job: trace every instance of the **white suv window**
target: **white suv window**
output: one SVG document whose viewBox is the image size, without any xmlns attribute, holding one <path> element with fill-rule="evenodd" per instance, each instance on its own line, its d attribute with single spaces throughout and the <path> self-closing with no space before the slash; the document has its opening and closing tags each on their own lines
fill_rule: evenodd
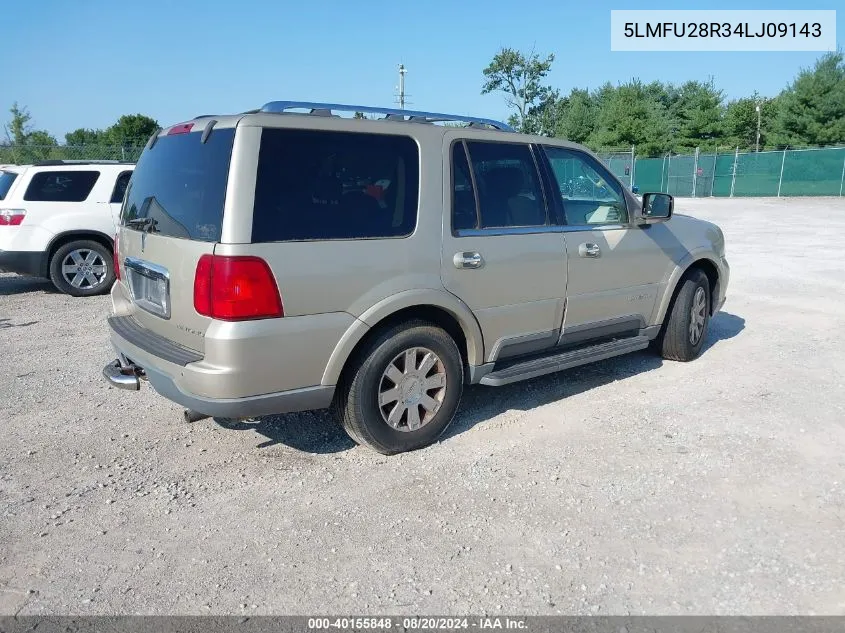
<svg viewBox="0 0 845 633">
<path fill-rule="evenodd" d="M 116 180 L 115 185 L 110 200 L 111 203 L 122 203 L 124 198 L 127 187 L 132 174 L 132 171 L 124 171 L 119 174 Z"/>
<path fill-rule="evenodd" d="M 24 201 L 73 202 L 80 202 L 86 200 L 100 175 L 100 171 L 44 171 L 34 174 L 24 195 Z"/>
</svg>

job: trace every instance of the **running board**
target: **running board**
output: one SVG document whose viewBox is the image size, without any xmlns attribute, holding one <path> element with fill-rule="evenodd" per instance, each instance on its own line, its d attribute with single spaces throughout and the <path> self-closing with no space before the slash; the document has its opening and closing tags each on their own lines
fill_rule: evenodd
<svg viewBox="0 0 845 633">
<path fill-rule="evenodd" d="M 644 349 L 649 346 L 650 340 L 645 336 L 637 336 L 611 341 L 573 350 L 564 351 L 507 365 L 501 369 L 495 370 L 481 379 L 480 384 L 491 386 L 501 386 L 605 359 L 624 354 Z"/>
</svg>

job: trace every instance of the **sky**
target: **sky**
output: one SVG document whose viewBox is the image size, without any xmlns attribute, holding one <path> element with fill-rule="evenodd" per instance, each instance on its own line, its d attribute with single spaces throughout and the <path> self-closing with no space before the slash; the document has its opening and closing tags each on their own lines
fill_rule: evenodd
<svg viewBox="0 0 845 633">
<path fill-rule="evenodd" d="M 202 114 L 240 112 L 274 100 L 321 101 L 391 106 L 395 100 L 399 63 L 406 65 L 407 108 L 507 119 L 508 112 L 501 94 L 481 95 L 482 71 L 501 46 L 556 55 L 548 83 L 566 93 L 573 87 L 596 88 L 608 80 L 614 84 L 634 78 L 675 82 L 713 78 L 729 99 L 757 92 L 771 97 L 787 86 L 801 68 L 811 67 L 821 52 L 612 52 L 610 48 L 610 9 L 676 9 L 680 3 L 535 0 L 530 2 L 465 0 L 387 1 L 197 0 L 18 0 L 4 3 L 0 92 L 1 121 L 8 121 L 7 110 L 15 101 L 29 109 L 35 126 L 59 137 L 76 128 L 105 128 L 123 114 L 144 113 L 167 125 Z M 710 1 L 682 6 L 691 9 L 840 9 L 837 14 L 837 46 L 845 47 L 845 11 L 840 1 L 817 0 L 807 7 L 804 2 L 778 0 L 735 2 Z"/>
</svg>

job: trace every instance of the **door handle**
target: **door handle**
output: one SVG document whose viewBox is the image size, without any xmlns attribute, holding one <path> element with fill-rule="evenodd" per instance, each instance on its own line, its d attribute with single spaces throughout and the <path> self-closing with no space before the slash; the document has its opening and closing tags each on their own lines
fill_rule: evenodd
<svg viewBox="0 0 845 633">
<path fill-rule="evenodd" d="M 596 244 L 592 243 L 582 243 L 579 247 L 579 256 L 587 258 L 597 258 L 601 256 L 601 251 L 600 247 Z"/>
<path fill-rule="evenodd" d="M 479 252 L 459 252 L 454 255 L 453 262 L 456 268 L 463 269 L 477 269 L 483 266 L 484 261 Z"/>
</svg>

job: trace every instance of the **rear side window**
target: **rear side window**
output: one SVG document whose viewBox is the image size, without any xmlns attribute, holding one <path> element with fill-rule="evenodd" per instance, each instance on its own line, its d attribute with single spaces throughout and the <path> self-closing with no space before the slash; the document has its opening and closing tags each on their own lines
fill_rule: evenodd
<svg viewBox="0 0 845 633">
<path fill-rule="evenodd" d="M 538 172 L 529 146 L 524 144 L 466 141 L 475 181 L 480 209 L 481 228 L 522 227 L 541 226 L 546 224 L 546 209 Z"/>
<path fill-rule="evenodd" d="M 417 145 L 410 137 L 374 134 L 265 128 L 262 132 L 253 217 L 252 242 L 402 237 L 412 233 L 416 225 L 419 183 L 419 162 Z"/>
<path fill-rule="evenodd" d="M 17 173 L 13 172 L 0 171 L 0 200 L 4 199 L 10 190 L 12 185 L 17 177 Z"/>
<path fill-rule="evenodd" d="M 123 201 L 127 186 L 131 177 L 132 173 L 131 171 L 124 171 L 117 177 L 110 201 L 112 203 L 122 203 Z"/>
<path fill-rule="evenodd" d="M 477 228 L 477 207 L 474 189 L 465 147 L 462 142 L 455 142 L 452 148 L 452 221 L 454 230 L 470 229 Z"/>
<path fill-rule="evenodd" d="M 127 190 L 122 212 L 122 224 L 143 218 L 151 221 L 150 231 L 167 236 L 201 241 L 216 242 L 220 240 L 229 166 L 234 140 L 234 128 L 213 129 L 205 144 L 201 143 L 201 132 L 160 136 L 152 147 L 144 150 L 137 164 Z"/>
<path fill-rule="evenodd" d="M 24 195 L 24 201 L 73 202 L 80 202 L 86 200 L 99 177 L 100 171 L 43 171 L 34 174 Z"/>
</svg>

